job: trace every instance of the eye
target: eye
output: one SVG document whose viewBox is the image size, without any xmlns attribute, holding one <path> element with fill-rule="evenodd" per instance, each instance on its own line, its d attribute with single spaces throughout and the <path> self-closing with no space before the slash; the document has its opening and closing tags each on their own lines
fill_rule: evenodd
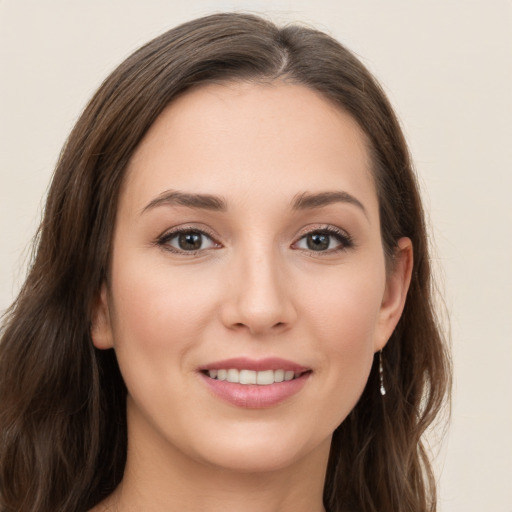
<svg viewBox="0 0 512 512">
<path fill-rule="evenodd" d="M 194 229 L 181 229 L 173 231 L 162 236 L 158 241 L 158 245 L 162 246 L 170 251 L 178 253 L 195 253 L 199 251 L 219 247 L 221 246 L 211 238 L 212 237 L 200 230 Z"/>
<path fill-rule="evenodd" d="M 353 246 L 353 243 L 349 235 L 340 230 L 333 228 L 326 228 L 317 230 L 311 231 L 303 236 L 294 244 L 294 248 L 316 252 L 334 252 L 347 249 Z"/>
</svg>

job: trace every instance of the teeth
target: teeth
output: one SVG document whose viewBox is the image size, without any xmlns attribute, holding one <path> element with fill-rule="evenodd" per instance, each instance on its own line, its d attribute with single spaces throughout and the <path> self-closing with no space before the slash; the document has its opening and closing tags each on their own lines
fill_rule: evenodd
<svg viewBox="0 0 512 512">
<path fill-rule="evenodd" d="M 276 370 L 255 371 L 243 369 L 244 370 L 232 369 L 213 369 L 208 371 L 209 378 L 220 380 L 225 380 L 232 383 L 266 385 L 288 381 L 300 376 L 300 373 L 295 374 L 294 371 L 280 369 Z"/>
<path fill-rule="evenodd" d="M 275 383 L 274 372 L 273 370 L 268 370 L 266 371 L 260 371 L 256 373 L 256 383 L 259 385 L 267 385 Z"/>
<path fill-rule="evenodd" d="M 226 379 L 228 382 L 237 383 L 239 382 L 239 371 L 236 369 L 228 369 L 227 372 L 227 379 Z"/>
<path fill-rule="evenodd" d="M 240 370 L 239 375 L 239 383 L 244 384 L 256 384 L 257 382 L 257 376 L 255 371 L 245 370 Z"/>
<path fill-rule="evenodd" d="M 287 381 L 292 380 L 294 377 L 294 372 L 292 371 L 285 371 L 284 376 L 284 380 Z"/>
</svg>

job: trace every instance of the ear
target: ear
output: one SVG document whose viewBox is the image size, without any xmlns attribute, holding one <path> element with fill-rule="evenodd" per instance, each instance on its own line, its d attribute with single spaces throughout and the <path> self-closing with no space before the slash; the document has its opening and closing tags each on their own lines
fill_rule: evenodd
<svg viewBox="0 0 512 512">
<path fill-rule="evenodd" d="M 398 241 L 395 256 L 394 254 L 393 266 L 386 280 L 386 286 L 379 314 L 378 326 L 374 349 L 376 352 L 382 349 L 386 344 L 398 323 L 403 311 L 411 279 L 413 264 L 413 249 L 411 239 L 403 237 Z"/>
<path fill-rule="evenodd" d="M 101 287 L 100 291 L 93 307 L 91 326 L 91 336 L 94 346 L 99 349 L 106 349 L 113 348 L 113 339 L 111 322 L 108 304 L 108 294 L 105 282 Z"/>
</svg>

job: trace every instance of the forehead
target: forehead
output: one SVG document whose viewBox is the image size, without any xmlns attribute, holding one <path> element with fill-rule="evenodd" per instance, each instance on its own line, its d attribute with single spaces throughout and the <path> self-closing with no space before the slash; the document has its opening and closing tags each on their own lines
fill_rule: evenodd
<svg viewBox="0 0 512 512">
<path fill-rule="evenodd" d="M 376 197 L 365 135 L 353 118 L 322 95 L 304 86 L 281 82 L 267 84 L 235 83 L 205 85 L 187 92 L 169 105 L 157 119 L 136 150 L 128 166 L 122 201 L 143 207 L 143 203 L 167 189 L 177 189 L 224 196 L 235 195 L 268 197 L 277 192 L 286 197 L 303 191 L 318 192 L 337 189 L 356 194 L 376 207 Z"/>
</svg>

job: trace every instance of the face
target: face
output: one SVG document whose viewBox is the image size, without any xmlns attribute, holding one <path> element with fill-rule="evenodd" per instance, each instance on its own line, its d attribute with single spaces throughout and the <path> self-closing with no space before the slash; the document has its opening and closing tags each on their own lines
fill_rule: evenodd
<svg viewBox="0 0 512 512">
<path fill-rule="evenodd" d="M 317 454 L 326 460 L 332 431 L 345 419 L 363 392 L 375 352 L 384 346 L 402 311 L 410 270 L 410 242 L 402 239 L 393 270 L 387 274 L 379 225 L 378 203 L 364 136 L 352 118 L 318 94 L 302 86 L 278 83 L 267 85 L 243 84 L 208 85 L 189 92 L 170 105 L 157 119 L 131 159 L 119 204 L 113 244 L 111 280 L 103 289 L 93 321 L 93 339 L 98 348 L 114 347 L 128 391 L 129 442 L 155 454 L 177 454 L 194 463 L 242 471 L 263 471 L 286 467 Z"/>
</svg>

